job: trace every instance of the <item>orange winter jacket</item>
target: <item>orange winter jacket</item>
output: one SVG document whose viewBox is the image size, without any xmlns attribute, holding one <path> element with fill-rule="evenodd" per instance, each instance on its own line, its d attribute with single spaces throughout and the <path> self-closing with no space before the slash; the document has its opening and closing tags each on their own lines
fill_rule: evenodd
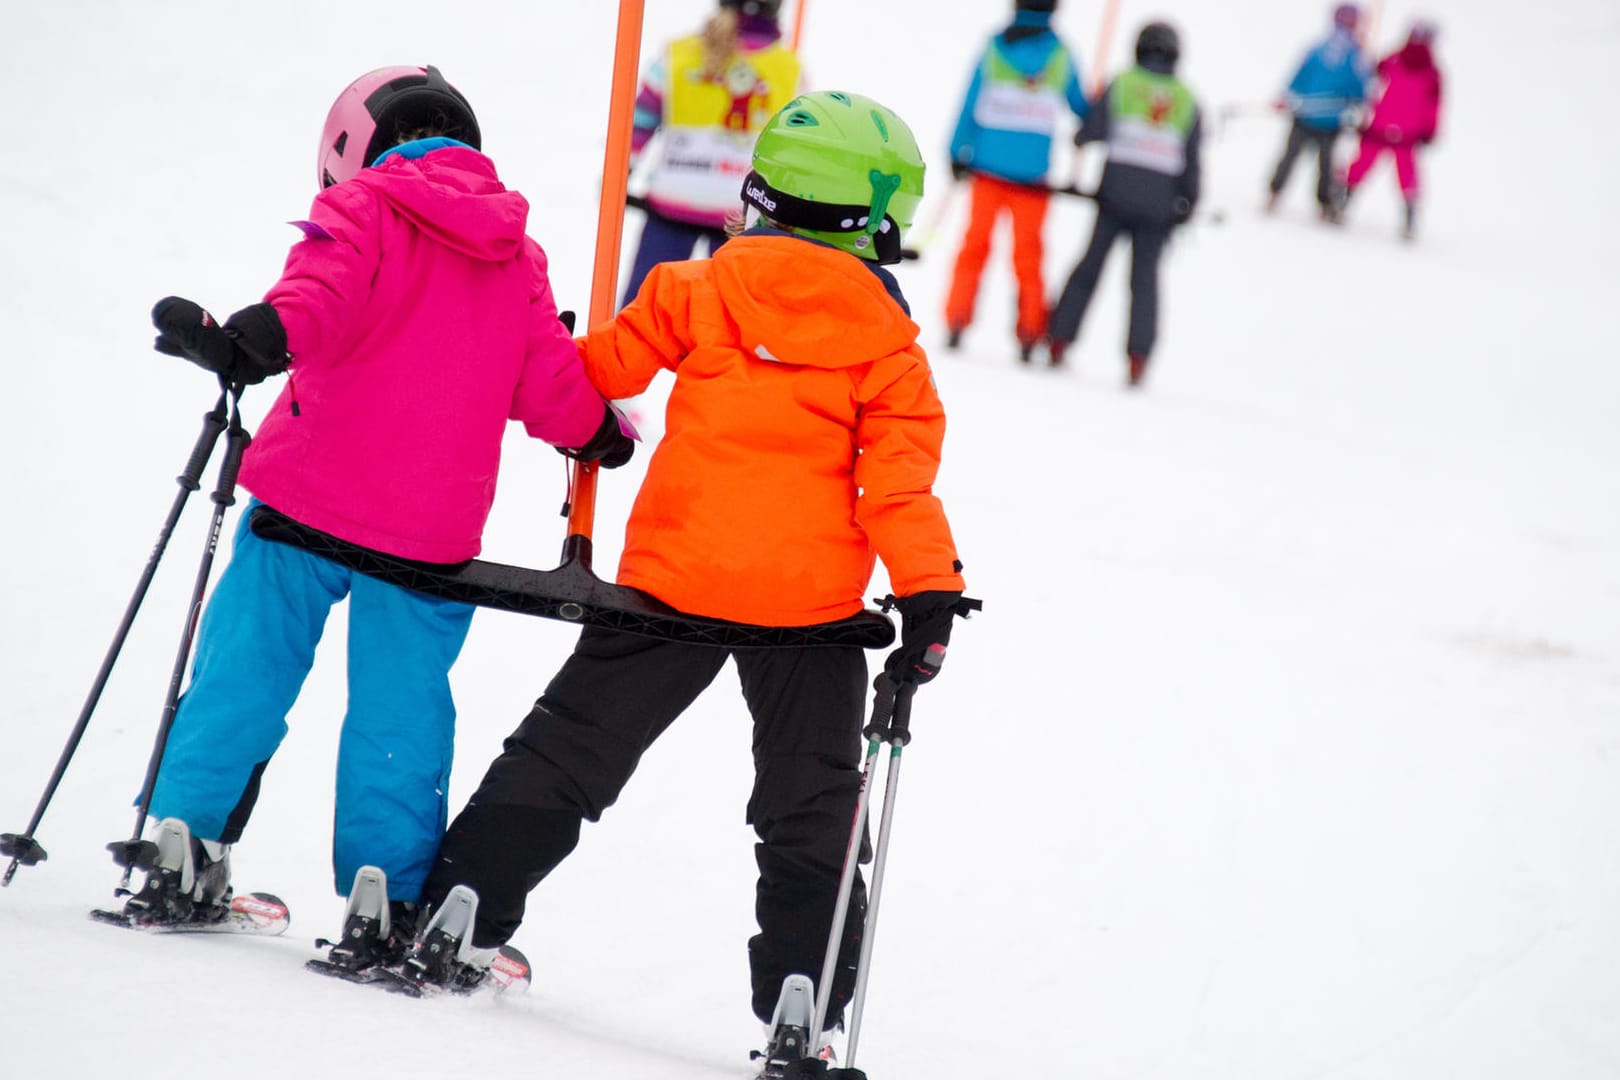
<svg viewBox="0 0 1620 1080">
<path fill-rule="evenodd" d="M 690 613 L 764 625 L 803 625 L 848 617 L 862 608 L 876 557 L 882 557 L 895 593 L 963 589 L 960 565 L 941 502 L 932 494 L 946 421 L 915 326 L 873 271 L 852 255 L 787 234 L 740 236 L 718 249 L 712 259 L 657 265 L 630 306 L 580 340 L 586 371 L 603 395 L 619 399 L 643 392 L 661 368 L 677 373 L 667 406 L 665 434 L 652 456 L 629 518 L 617 579 Z"/>
</svg>

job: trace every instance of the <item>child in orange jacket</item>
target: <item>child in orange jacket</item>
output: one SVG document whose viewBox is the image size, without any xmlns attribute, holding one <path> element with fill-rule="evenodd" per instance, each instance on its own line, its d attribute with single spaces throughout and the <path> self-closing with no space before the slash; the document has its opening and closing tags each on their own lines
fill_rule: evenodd
<svg viewBox="0 0 1620 1080">
<path fill-rule="evenodd" d="M 775 626 L 797 626 L 840 619 L 860 611 L 876 558 L 883 559 L 902 614 L 902 641 L 884 667 L 896 682 L 923 683 L 935 673 L 921 661 L 928 646 L 945 643 L 963 602 L 961 568 L 941 502 L 932 494 L 946 421 L 895 279 L 880 264 L 899 259 L 900 237 L 922 195 L 923 164 L 911 133 L 896 114 L 859 95 L 823 92 L 794 98 L 761 132 L 743 195 L 764 219 L 705 260 L 660 264 L 628 307 L 581 340 L 591 380 L 610 398 L 640 393 L 661 369 L 675 372 L 665 428 L 630 516 L 618 580 L 693 614 Z M 854 646 L 734 649 L 678 643 L 590 627 L 449 830 L 427 888 L 432 903 L 464 884 L 479 895 L 471 939 L 454 962 L 438 963 L 419 945 L 403 970 L 421 980 L 456 979 L 459 963 L 477 964 L 518 929 L 528 892 L 575 848 L 583 819 L 594 821 L 615 801 L 643 752 L 734 659 L 752 717 L 756 779 L 747 814 L 758 836 L 757 935 L 749 942 L 753 1011 L 768 1022 L 787 975 L 820 976 L 858 789 L 867 670 L 864 654 Z M 865 888 L 856 886 L 826 1024 L 835 1028 L 853 989 Z"/>
</svg>

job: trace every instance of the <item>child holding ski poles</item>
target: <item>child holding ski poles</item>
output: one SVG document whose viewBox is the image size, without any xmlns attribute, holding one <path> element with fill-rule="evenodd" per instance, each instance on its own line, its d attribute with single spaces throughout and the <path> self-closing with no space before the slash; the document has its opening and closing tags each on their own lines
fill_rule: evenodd
<svg viewBox="0 0 1620 1080">
<path fill-rule="evenodd" d="M 764 122 L 797 93 L 801 72 L 797 56 L 782 43 L 779 22 L 780 0 L 723 0 L 702 31 L 671 43 L 645 73 L 636 99 L 631 147 L 633 168 L 656 134 L 661 134 L 644 196 L 646 216 L 624 290 L 621 306 L 633 300 L 652 265 L 691 258 L 700 241 L 710 254 L 726 241 L 725 220 L 734 207 L 741 178 L 746 173 L 754 138 Z"/>
<path fill-rule="evenodd" d="M 946 303 L 947 347 L 955 349 L 973 319 L 978 289 L 999 219 L 1009 217 L 1012 224 L 1013 264 L 1018 283 L 1018 309 L 1015 331 L 1024 362 L 1046 331 L 1047 310 L 1043 271 L 1043 231 L 1050 195 L 1047 185 L 1052 139 L 1065 110 L 1082 121 L 1090 108 L 1081 88 L 1079 65 L 1050 27 L 1057 0 L 1016 0 L 1012 23 L 989 41 L 974 69 L 950 143 L 952 178 L 971 183 L 970 219 L 955 264 Z"/>
<path fill-rule="evenodd" d="M 453 563 L 475 557 L 494 493 L 502 435 L 509 419 L 524 421 L 530 435 L 610 467 L 628 460 L 633 446 L 589 380 L 553 300 L 544 252 L 525 232 L 528 203 L 500 183 L 467 100 L 433 67 L 387 67 L 363 75 L 342 92 L 327 117 L 318 155 L 319 192 L 281 276 L 264 298 L 219 324 L 192 301 L 169 297 L 155 307 L 156 349 L 192 360 L 233 384 L 253 384 L 286 370 L 287 383 L 245 454 L 239 480 L 257 499 L 308 525 L 364 547 L 427 563 Z M 228 849 L 242 834 L 333 605 L 349 596 L 348 708 L 343 720 L 337 772 L 333 854 L 337 890 L 343 895 L 363 865 L 382 867 L 401 917 L 418 897 L 445 825 L 455 712 L 447 676 L 468 630 L 472 607 L 411 593 L 253 534 L 243 513 L 230 558 L 204 613 L 191 681 L 173 719 L 148 808 L 156 827 L 157 862 L 123 912 L 131 924 L 173 923 L 213 917 L 230 897 Z"/>
<path fill-rule="evenodd" d="M 1285 147 L 1270 180 L 1267 212 L 1275 211 L 1298 156 L 1308 147 L 1314 148 L 1317 160 L 1316 198 L 1323 220 L 1336 223 L 1339 219 L 1338 179 L 1333 159 L 1334 149 L 1349 114 L 1364 102 L 1369 71 L 1356 35 L 1361 11 L 1355 4 L 1343 3 L 1333 10 L 1333 28 L 1327 38 L 1312 48 L 1296 70 L 1279 108 L 1286 108 L 1293 116 Z"/>
<path fill-rule="evenodd" d="M 902 641 L 884 665 L 893 680 L 914 685 L 933 677 L 925 650 L 948 642 L 953 621 L 965 608 L 961 568 L 941 502 L 930 492 L 940 460 L 945 417 L 898 284 L 883 267 L 900 259 L 901 235 L 922 196 L 924 165 L 911 133 L 897 114 L 859 95 L 825 91 L 795 98 L 760 132 L 743 195 L 761 219 L 708 259 L 655 267 L 634 302 L 580 341 L 586 370 L 610 398 L 639 393 L 664 369 L 674 373 L 665 436 L 654 453 L 628 522 L 618 579 L 688 613 L 775 627 L 809 626 L 860 612 L 876 557 L 883 560 L 902 613 Z M 867 666 L 856 646 L 726 648 L 669 641 L 589 627 L 447 833 L 424 896 L 443 910 L 447 895 L 477 894 L 470 938 L 445 944 L 436 912 L 400 973 L 419 982 L 457 983 L 519 928 L 527 894 L 576 847 L 583 820 L 596 821 L 617 798 L 643 753 L 733 659 L 753 721 L 754 784 L 747 815 L 758 836 L 757 933 L 749 943 L 753 1012 L 768 1023 L 789 974 L 820 979 L 857 795 Z M 852 991 L 864 892 L 856 888 L 837 962 L 826 1026 L 835 1027 Z"/>
</svg>

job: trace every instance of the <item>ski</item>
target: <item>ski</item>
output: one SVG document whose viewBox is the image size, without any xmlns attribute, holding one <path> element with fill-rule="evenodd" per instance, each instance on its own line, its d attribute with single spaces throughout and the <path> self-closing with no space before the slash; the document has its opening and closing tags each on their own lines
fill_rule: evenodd
<svg viewBox="0 0 1620 1080">
<path fill-rule="evenodd" d="M 290 926 L 290 914 L 286 905 L 275 895 L 263 892 L 234 895 L 228 905 L 214 905 L 194 909 L 188 917 L 180 920 L 146 917 L 121 911 L 98 909 L 89 912 L 92 921 L 139 931 L 161 933 L 228 933 L 270 936 L 283 934 Z"/>
<path fill-rule="evenodd" d="M 306 969 L 319 974 L 416 998 L 425 998 L 448 994 L 463 996 L 486 993 L 526 992 L 531 982 L 531 967 L 525 955 L 515 947 L 502 945 L 487 970 L 465 967 L 446 985 L 413 977 L 406 965 L 379 965 L 357 970 L 317 958 L 306 962 Z"/>
</svg>

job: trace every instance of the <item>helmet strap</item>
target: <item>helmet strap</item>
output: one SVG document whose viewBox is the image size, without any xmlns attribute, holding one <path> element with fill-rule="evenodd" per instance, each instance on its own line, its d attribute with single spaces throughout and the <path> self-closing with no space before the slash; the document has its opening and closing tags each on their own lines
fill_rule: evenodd
<svg viewBox="0 0 1620 1080">
<path fill-rule="evenodd" d="M 742 196 L 745 203 L 758 209 L 764 217 L 787 227 L 826 233 L 865 233 L 870 237 L 880 264 L 888 265 L 900 261 L 900 230 L 897 222 L 886 215 L 887 205 L 900 186 L 901 178 L 896 174 L 882 174 L 873 169 L 874 200 L 870 207 L 853 204 L 834 204 L 802 199 L 774 188 L 756 171 L 751 171 L 743 183 Z"/>
</svg>

